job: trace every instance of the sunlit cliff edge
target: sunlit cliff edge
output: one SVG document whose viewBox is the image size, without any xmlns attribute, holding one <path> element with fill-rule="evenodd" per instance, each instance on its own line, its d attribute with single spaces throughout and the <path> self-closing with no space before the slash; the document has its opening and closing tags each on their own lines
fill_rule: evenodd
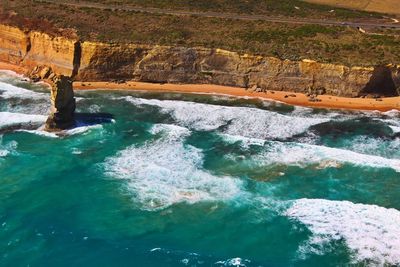
<svg viewBox="0 0 400 267">
<path fill-rule="evenodd" d="M 382 96 L 398 96 L 400 89 L 400 66 L 394 64 L 368 67 L 351 67 L 339 65 L 320 63 L 310 60 L 295 61 L 283 60 L 277 58 L 243 54 L 222 50 L 197 47 L 193 48 L 147 45 L 89 42 L 81 42 L 78 37 L 68 38 L 35 31 L 25 31 L 15 27 L 0 25 L 0 61 L 21 66 L 27 69 L 32 69 L 38 66 L 48 66 L 57 74 L 73 76 L 76 81 L 102 81 L 125 80 L 164 83 L 190 83 L 223 85 L 264 90 L 291 91 L 293 92 L 327 94 L 336 96 L 355 97 L 371 94 Z"/>
</svg>

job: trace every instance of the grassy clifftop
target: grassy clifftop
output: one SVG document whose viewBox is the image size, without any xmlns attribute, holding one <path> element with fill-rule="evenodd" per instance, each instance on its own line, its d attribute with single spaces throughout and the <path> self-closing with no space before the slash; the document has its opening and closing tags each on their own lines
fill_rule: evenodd
<svg viewBox="0 0 400 267">
<path fill-rule="evenodd" d="M 227 12 L 243 14 L 274 15 L 296 17 L 308 17 L 330 19 L 351 19 L 368 18 L 372 17 L 377 18 L 381 18 L 380 14 L 372 12 L 356 11 L 343 8 L 335 8 L 335 12 L 331 12 L 332 6 L 310 3 L 300 0 L 149 0 L 62 0 L 46 0 L 47 2 L 60 3 L 84 3 L 101 4 L 117 6 L 150 7 L 179 10 L 201 11 L 222 12 Z"/>
<path fill-rule="evenodd" d="M 9 0 L 2 0 L 1 13 L 0 18 L 2 23 L 58 34 L 75 32 L 83 40 L 107 42 L 116 42 L 194 47 L 198 46 L 212 48 L 220 48 L 232 51 L 278 57 L 282 59 L 300 60 L 306 58 L 324 62 L 351 65 L 371 65 L 387 63 L 400 63 L 400 38 L 396 32 L 383 32 L 379 35 L 368 35 L 360 33 L 355 29 L 343 26 L 339 27 L 333 27 L 314 25 L 275 23 L 263 21 L 250 21 L 216 18 L 209 18 L 193 16 L 179 16 L 155 14 L 140 12 L 70 6 L 66 6 L 59 3 L 46 3 L 28 0 L 13 1 Z M 210 0 L 198 0 L 199 3 L 207 4 Z M 171 0 L 170 4 L 177 2 L 190 0 Z M 130 3 L 137 2 L 145 0 L 129 0 Z M 229 0 L 219 0 L 215 2 L 225 3 Z M 167 0 L 154 0 L 154 2 L 164 2 Z M 126 0 L 113 0 L 119 3 Z"/>
</svg>

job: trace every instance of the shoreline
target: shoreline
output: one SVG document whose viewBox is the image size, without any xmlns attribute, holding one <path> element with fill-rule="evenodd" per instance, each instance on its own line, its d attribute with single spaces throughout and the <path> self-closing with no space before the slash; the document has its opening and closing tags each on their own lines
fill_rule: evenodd
<svg viewBox="0 0 400 267">
<path fill-rule="evenodd" d="M 282 91 L 273 91 L 269 90 L 265 92 L 256 92 L 249 89 L 235 87 L 206 84 L 167 84 L 127 81 L 123 83 L 105 82 L 73 82 L 74 90 L 80 91 L 87 90 L 115 90 L 159 92 L 198 94 L 204 94 L 223 95 L 227 96 L 257 98 L 269 101 L 276 101 L 290 105 L 317 108 L 356 110 L 381 111 L 384 112 L 392 110 L 400 110 L 400 97 L 392 97 L 376 99 L 366 98 L 353 98 L 339 97 L 327 95 L 320 95 L 316 98 L 318 102 L 310 101 L 308 96 L 302 93 L 298 93 Z M 10 70 L 20 74 L 24 74 L 28 71 L 26 68 L 12 64 L 0 62 L 0 70 Z"/>
</svg>

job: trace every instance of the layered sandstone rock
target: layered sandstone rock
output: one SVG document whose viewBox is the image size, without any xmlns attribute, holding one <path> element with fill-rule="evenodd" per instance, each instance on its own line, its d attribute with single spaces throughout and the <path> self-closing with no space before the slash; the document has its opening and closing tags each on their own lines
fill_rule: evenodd
<svg viewBox="0 0 400 267">
<path fill-rule="evenodd" d="M 0 25 L 0 59 L 1 61 L 13 64 L 19 64 L 26 56 L 30 49 L 30 42 L 29 35 L 23 31 L 17 28 L 4 25 Z"/>
<path fill-rule="evenodd" d="M 127 79 L 131 79 L 136 65 L 144 56 L 150 48 L 148 46 L 144 46 L 127 44 L 111 44 L 88 42 L 83 42 L 81 45 L 81 51 L 80 68 L 76 79 L 81 80 L 96 80 Z"/>
<path fill-rule="evenodd" d="M 277 58 L 257 56 L 237 53 L 219 49 L 174 47 L 163 46 L 88 42 L 80 42 L 75 38 L 54 37 L 44 33 L 34 32 L 25 33 L 19 29 L 0 25 L 0 60 L 26 66 L 46 65 L 50 67 L 58 74 L 74 77 L 75 80 L 88 81 L 92 80 L 105 81 L 124 79 L 138 81 L 165 83 L 200 83 L 233 86 L 263 90 L 278 90 L 300 92 L 310 94 L 326 94 L 338 96 L 354 97 L 366 95 L 395 96 L 399 95 L 400 81 L 400 67 L 396 65 L 364 67 L 351 67 L 340 65 L 320 63 L 310 60 L 297 61 L 283 60 Z"/>
<path fill-rule="evenodd" d="M 76 105 L 72 85 L 72 81 L 69 77 L 63 76 L 58 76 L 53 79 L 53 83 L 51 91 L 51 112 L 47 120 L 45 129 L 48 131 L 57 131 L 67 129 L 73 127 L 75 123 L 74 116 Z"/>
<path fill-rule="evenodd" d="M 74 68 L 75 43 L 78 41 L 72 40 L 61 37 L 54 37 L 44 33 L 36 32 L 30 32 L 29 37 L 31 45 L 30 50 L 27 54 L 24 60 L 24 64 L 31 66 L 42 65 L 46 65 L 52 68 L 55 72 L 59 74 L 68 76 L 72 76 Z"/>
<path fill-rule="evenodd" d="M 276 58 L 247 55 L 241 55 L 237 53 L 216 49 L 155 46 L 142 46 L 130 45 L 124 46 L 90 43 L 90 45 L 83 43 L 82 56 L 83 62 L 77 78 L 84 80 L 106 80 L 111 78 L 164 83 L 199 83 L 225 85 L 251 88 L 255 86 L 263 90 L 278 90 L 308 93 L 316 93 L 320 92 L 338 96 L 355 97 L 370 93 L 387 96 L 398 95 L 399 79 L 398 67 L 392 66 L 362 67 L 350 67 L 339 65 L 319 63 L 311 60 L 296 61 L 282 60 Z M 380 78 L 376 74 L 378 69 L 385 69 L 393 73 L 392 77 L 386 74 Z"/>
</svg>

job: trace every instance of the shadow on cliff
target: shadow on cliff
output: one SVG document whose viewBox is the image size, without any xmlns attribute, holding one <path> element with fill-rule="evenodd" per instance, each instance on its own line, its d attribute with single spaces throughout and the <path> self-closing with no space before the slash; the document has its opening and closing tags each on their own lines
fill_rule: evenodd
<svg viewBox="0 0 400 267">
<path fill-rule="evenodd" d="M 387 97 L 399 96 L 399 94 L 395 81 L 394 81 L 392 72 L 390 68 L 386 66 L 376 66 L 369 81 L 359 94 L 362 95 L 366 95 L 370 94 Z"/>
<path fill-rule="evenodd" d="M 106 113 L 75 113 L 74 117 L 75 121 L 75 127 L 90 126 L 101 124 L 111 123 L 114 122 L 114 117 L 112 114 Z"/>
</svg>

